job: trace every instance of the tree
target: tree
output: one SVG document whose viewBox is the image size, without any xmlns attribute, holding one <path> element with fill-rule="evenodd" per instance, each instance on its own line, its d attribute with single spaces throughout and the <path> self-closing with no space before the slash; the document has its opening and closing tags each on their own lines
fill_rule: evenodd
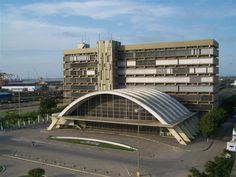
<svg viewBox="0 0 236 177">
<path fill-rule="evenodd" d="M 199 124 L 199 128 L 202 133 L 202 134 L 204 137 L 208 137 L 214 134 L 216 130 L 227 118 L 227 114 L 225 110 L 221 108 L 219 109 L 214 109 L 210 111 L 210 112 L 206 114 L 200 119 Z"/>
<path fill-rule="evenodd" d="M 190 170 L 190 172 L 191 174 L 187 176 L 190 177 L 207 177 L 207 175 L 203 172 L 198 171 L 196 168 L 192 167 Z"/>
<path fill-rule="evenodd" d="M 234 153 L 230 152 L 225 152 L 220 155 L 221 156 L 216 156 L 212 162 L 211 160 L 206 163 L 204 167 L 205 167 L 204 171 L 202 172 L 200 172 L 195 168 L 194 167 L 190 169 L 190 173 L 192 174 L 188 175 L 188 177 L 230 177 L 231 172 L 233 165 L 235 157 Z M 230 154 L 231 157 L 230 158 L 226 158 L 226 154 Z"/>
<path fill-rule="evenodd" d="M 201 132 L 204 137 L 208 137 L 214 134 L 216 128 L 216 124 L 215 124 L 213 119 L 211 115 L 207 114 L 201 118 L 199 122 L 199 128 Z"/>
<path fill-rule="evenodd" d="M 50 114 L 52 113 L 53 108 L 56 108 L 57 106 L 57 101 L 53 98 L 52 98 L 48 97 L 50 98 L 45 98 L 40 101 L 40 105 L 39 112 L 41 115 Z"/>
<path fill-rule="evenodd" d="M 41 168 L 34 168 L 36 169 L 29 170 L 28 173 L 28 177 L 41 177 L 45 174 L 45 170 Z"/>
<path fill-rule="evenodd" d="M 230 97 L 226 98 L 223 100 L 221 105 L 223 109 L 224 108 L 227 112 L 228 114 L 232 114 L 234 110 L 234 107 L 236 107 L 236 94 L 235 94 Z"/>
</svg>

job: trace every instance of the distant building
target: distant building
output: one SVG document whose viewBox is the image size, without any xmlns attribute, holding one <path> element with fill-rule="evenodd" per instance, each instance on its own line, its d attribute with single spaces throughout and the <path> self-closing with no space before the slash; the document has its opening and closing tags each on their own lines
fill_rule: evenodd
<svg viewBox="0 0 236 177">
<path fill-rule="evenodd" d="M 100 90 L 108 90 L 124 88 L 132 88 L 147 87 L 156 89 L 164 92 L 172 96 L 182 103 L 190 110 L 196 112 L 206 112 L 218 106 L 218 100 L 217 96 L 218 90 L 218 43 L 214 40 L 202 40 L 171 42 L 167 42 L 152 44 L 121 45 L 121 43 L 113 40 L 101 41 L 97 41 L 97 48 L 88 48 L 89 46 L 85 44 L 81 45 L 78 49 L 64 50 L 64 99 L 65 103 L 69 103 L 85 94 Z"/>
<path fill-rule="evenodd" d="M 0 92 L 0 100 L 6 100 L 11 98 L 12 94 L 7 92 Z"/>
<path fill-rule="evenodd" d="M 37 90 L 41 88 L 41 86 L 36 85 L 36 83 L 20 82 L 8 82 L 6 85 L 2 86 L 2 89 L 6 89 L 13 92 L 17 92 L 30 91 L 32 92 Z"/>
</svg>

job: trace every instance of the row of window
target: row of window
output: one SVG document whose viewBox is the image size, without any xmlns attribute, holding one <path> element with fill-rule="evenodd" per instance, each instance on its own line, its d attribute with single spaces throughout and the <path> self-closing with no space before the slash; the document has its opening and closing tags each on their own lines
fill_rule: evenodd
<svg viewBox="0 0 236 177">
<path fill-rule="evenodd" d="M 64 56 L 64 61 L 83 61 L 92 60 L 96 60 L 96 56 L 94 55 L 68 55 Z"/>
<path fill-rule="evenodd" d="M 65 77 L 64 82 L 69 83 L 93 83 L 97 82 L 97 78 L 66 78 Z"/>
<path fill-rule="evenodd" d="M 155 51 L 138 52 L 128 52 L 120 53 L 120 58 L 133 58 L 150 57 L 165 57 L 178 56 L 182 56 L 191 55 L 191 49 L 182 49 L 178 50 L 171 50 Z"/>
</svg>

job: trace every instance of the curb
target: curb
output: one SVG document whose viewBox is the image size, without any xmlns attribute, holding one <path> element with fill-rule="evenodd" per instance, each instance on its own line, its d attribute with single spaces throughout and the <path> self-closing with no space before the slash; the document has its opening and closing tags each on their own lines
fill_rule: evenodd
<svg viewBox="0 0 236 177">
<path fill-rule="evenodd" d="M 210 149 L 214 142 L 214 140 L 212 140 L 208 147 L 207 147 L 201 151 L 206 151 Z"/>
<path fill-rule="evenodd" d="M 141 136 L 139 137 L 135 135 L 128 135 L 120 133 L 117 134 L 113 133 L 108 133 L 111 135 L 115 135 L 113 134 L 126 137 L 137 138 L 142 139 L 148 141 L 150 141 L 154 143 L 165 145 L 176 150 L 178 149 L 179 150 L 184 150 L 183 148 L 171 145 L 157 140 L 151 139 Z M 107 132 L 96 132 L 97 133 L 103 134 L 107 134 Z M 91 130 L 90 130 L 87 132 L 94 133 L 95 133 L 95 131 Z"/>
</svg>

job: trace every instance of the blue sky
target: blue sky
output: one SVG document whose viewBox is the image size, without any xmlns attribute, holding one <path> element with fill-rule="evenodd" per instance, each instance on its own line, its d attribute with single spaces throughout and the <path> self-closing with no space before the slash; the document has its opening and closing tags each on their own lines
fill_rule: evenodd
<svg viewBox="0 0 236 177">
<path fill-rule="evenodd" d="M 94 0 L 90 1 L 56 0 L 0 0 L 0 71 L 18 75 L 23 78 L 52 77 L 62 77 L 62 54 L 64 49 L 74 48 L 83 40 L 89 42 L 93 48 L 100 36 L 101 39 L 108 39 L 111 35 L 114 40 L 122 41 L 122 44 L 143 43 L 156 43 L 166 41 L 178 41 L 183 40 L 206 39 L 212 38 L 217 40 L 220 45 L 220 75 L 236 75 L 236 0 L 230 0 L 161 0 Z"/>
</svg>

